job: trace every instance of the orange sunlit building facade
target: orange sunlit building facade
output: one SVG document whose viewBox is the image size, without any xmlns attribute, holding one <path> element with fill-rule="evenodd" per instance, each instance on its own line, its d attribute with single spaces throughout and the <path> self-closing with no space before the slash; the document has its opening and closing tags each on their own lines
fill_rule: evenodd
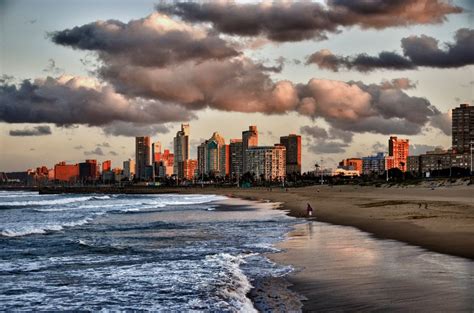
<svg viewBox="0 0 474 313">
<path fill-rule="evenodd" d="M 363 164 L 363 163 L 362 159 L 358 158 L 350 158 L 342 160 L 339 164 L 339 167 L 348 170 L 353 170 L 359 172 L 359 174 L 362 174 Z"/>
<path fill-rule="evenodd" d="M 192 180 L 195 176 L 197 172 L 198 166 L 198 160 L 189 159 L 184 161 L 180 161 L 178 165 L 180 169 L 178 173 L 180 173 L 181 174 L 179 178 L 180 179 Z"/>
<path fill-rule="evenodd" d="M 111 160 L 105 160 L 107 161 L 103 161 L 102 166 L 102 172 L 112 171 L 111 170 L 111 164 L 112 166 Z"/>
<path fill-rule="evenodd" d="M 389 145 L 389 156 L 393 157 L 393 167 L 399 168 L 401 171 L 405 172 L 407 169 L 407 160 L 409 153 L 409 139 L 400 139 L 395 136 L 391 136 L 388 143 Z M 390 168 L 392 167 L 387 167 Z"/>
<path fill-rule="evenodd" d="M 73 181 L 77 179 L 79 175 L 79 166 L 76 164 L 67 164 L 63 161 L 55 165 L 54 170 L 54 180 L 59 181 L 68 182 Z"/>
</svg>

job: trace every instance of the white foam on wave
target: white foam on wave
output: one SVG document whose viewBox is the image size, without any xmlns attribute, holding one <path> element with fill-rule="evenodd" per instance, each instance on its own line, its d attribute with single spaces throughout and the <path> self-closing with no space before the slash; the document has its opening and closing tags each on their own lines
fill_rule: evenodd
<svg viewBox="0 0 474 313">
<path fill-rule="evenodd" d="M 74 221 L 67 222 L 59 224 L 47 224 L 43 226 L 23 226 L 18 228 L 10 229 L 5 229 L 0 232 L 0 236 L 11 237 L 18 237 L 35 234 L 44 234 L 48 232 L 55 231 L 59 231 L 65 228 L 73 227 L 83 225 L 89 223 L 92 219 L 91 217 L 87 217 L 82 219 Z"/>
<path fill-rule="evenodd" d="M 105 196 L 93 196 L 91 200 L 104 200 L 111 199 L 111 196 L 107 195 L 103 195 Z"/>
<path fill-rule="evenodd" d="M 44 205 L 52 205 L 65 204 L 77 202 L 81 202 L 86 201 L 92 198 L 91 196 L 87 196 L 85 197 L 80 197 L 64 198 L 52 200 L 27 201 L 20 201 L 8 202 L 8 206 L 26 206 L 37 205 L 41 206 Z"/>
<path fill-rule="evenodd" d="M 159 198 L 158 200 L 150 201 L 143 202 L 143 204 L 147 204 L 147 205 L 151 204 L 164 207 L 164 206 L 179 205 L 185 205 L 200 204 L 207 203 L 215 201 L 227 199 L 227 197 L 215 195 L 187 195 L 189 196 L 181 197 L 177 198 L 176 200 L 164 198 Z"/>
<path fill-rule="evenodd" d="M 39 196 L 39 193 L 35 192 L 33 193 L 0 193 L 0 198 L 17 198 L 28 197 L 32 197 Z"/>
<path fill-rule="evenodd" d="M 118 207 L 116 206 L 121 204 L 85 204 L 87 205 L 82 205 L 71 207 L 59 207 L 45 208 L 41 208 L 33 209 L 33 211 L 40 212 L 52 212 L 71 211 L 75 211 L 83 209 L 94 209 L 109 208 L 113 208 Z"/>
<path fill-rule="evenodd" d="M 137 212 L 141 210 L 143 208 L 123 208 L 125 209 L 120 209 L 119 212 Z"/>
<path fill-rule="evenodd" d="M 206 257 L 206 262 L 210 262 L 216 264 L 227 271 L 229 275 L 225 275 L 222 277 L 224 281 L 218 292 L 220 297 L 221 297 L 234 308 L 239 312 L 258 312 L 251 301 L 247 296 L 247 294 L 253 287 L 247 277 L 240 268 L 240 264 L 245 263 L 245 258 L 257 254 L 251 254 L 234 256 L 227 253 L 222 253 L 214 255 Z"/>
</svg>

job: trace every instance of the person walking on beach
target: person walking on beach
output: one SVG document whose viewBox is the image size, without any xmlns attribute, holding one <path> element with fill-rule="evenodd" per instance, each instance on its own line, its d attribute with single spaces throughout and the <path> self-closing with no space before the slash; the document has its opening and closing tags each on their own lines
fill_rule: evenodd
<svg viewBox="0 0 474 313">
<path fill-rule="evenodd" d="M 307 203 L 307 214 L 308 216 L 312 216 L 313 210 L 313 209 L 309 203 Z"/>
</svg>

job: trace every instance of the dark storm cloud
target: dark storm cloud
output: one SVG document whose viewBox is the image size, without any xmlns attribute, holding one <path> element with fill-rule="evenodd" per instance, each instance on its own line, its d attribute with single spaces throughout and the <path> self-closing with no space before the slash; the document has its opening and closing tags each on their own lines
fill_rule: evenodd
<svg viewBox="0 0 474 313">
<path fill-rule="evenodd" d="M 383 85 L 373 84 L 367 85 L 361 82 L 344 82 L 316 79 L 312 79 L 306 84 L 298 85 L 299 98 L 301 99 L 297 109 L 300 114 L 309 116 L 313 118 L 324 118 L 333 128 L 350 132 L 369 132 L 385 134 L 404 134 L 411 135 L 420 133 L 423 127 L 433 118 L 441 114 L 427 99 L 407 95 L 402 89 L 387 89 Z"/>
<path fill-rule="evenodd" d="M 412 155 L 419 155 L 424 154 L 428 151 L 432 151 L 436 149 L 437 148 L 436 146 L 421 144 L 411 144 L 409 147 L 409 154 Z"/>
<path fill-rule="evenodd" d="M 425 35 L 419 36 L 413 36 L 402 39 L 403 54 L 418 66 L 422 66 L 442 68 L 455 68 L 474 64 L 474 29 L 462 28 L 457 31 L 454 38 L 454 43 L 445 43 L 446 49 L 440 49 L 438 40 L 434 38 Z"/>
<path fill-rule="evenodd" d="M 318 142 L 311 144 L 310 144 L 308 149 L 312 152 L 318 154 L 327 154 L 344 153 L 349 145 L 346 143 L 337 142 L 331 141 L 324 141 L 322 142 Z"/>
<path fill-rule="evenodd" d="M 396 78 L 389 81 L 390 80 L 384 80 L 380 83 L 380 87 L 383 89 L 401 89 L 405 90 L 410 89 L 415 89 L 417 85 L 417 82 L 412 81 L 408 78 Z"/>
<path fill-rule="evenodd" d="M 190 25 L 174 21 L 166 15 L 155 13 L 145 18 L 133 20 L 128 23 L 123 23 L 117 20 L 99 21 L 65 30 L 51 33 L 50 37 L 54 43 L 82 50 L 97 51 L 102 59 L 110 62 L 114 61 L 143 66 L 161 66 L 188 60 L 222 59 L 240 54 L 229 42 L 222 39 L 214 32 L 210 32 L 203 28 L 195 28 Z"/>
<path fill-rule="evenodd" d="M 298 101 L 296 91 L 292 83 L 288 81 L 282 81 L 274 82 L 267 71 L 263 70 L 260 64 L 254 63 L 251 59 L 244 57 L 239 57 L 223 60 L 209 60 L 197 63 L 189 61 L 176 65 L 171 68 L 165 68 L 109 65 L 101 68 L 100 76 L 114 85 L 118 92 L 132 96 L 148 98 L 168 102 L 179 103 L 191 110 L 203 109 L 207 107 L 224 111 L 232 111 L 253 113 L 258 112 L 270 114 L 282 114 L 292 110 L 296 107 Z"/>
<path fill-rule="evenodd" d="M 169 132 L 165 123 L 189 120 L 196 117 L 195 112 L 208 108 L 223 111 L 274 114 L 297 112 L 312 119 L 324 119 L 329 125 L 325 141 L 332 150 L 341 149 L 352 141 L 353 133 L 370 132 L 388 134 L 418 134 L 429 122 L 434 127 L 436 118 L 440 113 L 426 99 L 407 95 L 403 90 L 410 87 L 410 82 L 394 81 L 368 85 L 358 82 L 346 82 L 312 78 L 307 84 L 295 84 L 288 80 L 275 81 L 270 74 L 279 71 L 285 60 L 277 60 L 277 66 L 273 69 L 238 53 L 218 54 L 214 48 L 203 54 L 186 45 L 212 38 L 219 41 L 220 48 L 233 46 L 202 26 L 195 27 L 183 21 L 173 20 L 161 14 L 156 14 L 143 19 L 131 21 L 127 24 L 116 21 L 97 22 L 52 34 L 53 41 L 79 49 L 97 51 L 100 63 L 97 74 L 104 83 L 100 83 L 96 80 L 77 77 L 66 77 L 39 79 L 33 82 L 25 81 L 18 86 L 7 83 L 0 84 L 0 121 L 10 122 L 53 123 L 60 125 L 82 124 L 101 127 L 105 134 L 129 136 Z M 170 38 L 178 32 L 187 40 L 178 43 Z M 309 3 L 289 4 L 294 10 L 300 10 L 299 6 L 314 5 Z M 332 4 L 340 10 L 342 3 Z M 182 54 L 197 52 L 190 57 Z M 180 52 L 182 46 L 190 51 Z"/>
<path fill-rule="evenodd" d="M 447 14 L 459 13 L 464 12 L 462 8 L 454 5 L 450 2 L 441 0 L 366 0 L 361 1 L 347 0 L 328 0 L 328 5 L 332 14 L 332 20 L 345 26 L 350 26 L 357 25 L 363 28 L 370 28 L 381 29 L 393 26 L 403 26 L 421 24 L 433 24 L 445 22 Z"/>
<path fill-rule="evenodd" d="M 358 71 L 365 72 L 372 71 L 377 69 L 402 70 L 415 69 L 420 66 L 438 68 L 456 68 L 474 64 L 474 29 L 461 28 L 456 33 L 454 43 L 445 43 L 445 49 L 439 48 L 439 42 L 435 38 L 424 35 L 420 36 L 412 36 L 402 39 L 401 43 L 403 52 L 403 55 L 393 52 L 383 51 L 376 56 L 372 56 L 365 54 L 361 54 L 354 56 L 339 56 L 326 49 L 315 52 L 307 58 L 306 64 L 314 64 L 323 69 L 331 70 L 336 72 L 341 69 L 354 69 Z"/>
<path fill-rule="evenodd" d="M 20 86 L 5 84 L 0 84 L 0 121 L 11 123 L 53 123 L 66 126 L 76 124 L 83 124 L 91 126 L 100 126 L 115 121 L 121 121 L 141 123 L 163 123 L 173 121 L 182 121 L 194 118 L 194 114 L 178 105 L 171 105 L 152 100 L 130 99 L 116 93 L 112 87 L 107 85 L 99 85 L 95 80 L 86 78 L 62 76 L 58 78 L 48 77 L 44 79 L 39 79 L 34 81 L 24 80 Z"/>
<path fill-rule="evenodd" d="M 307 144 L 309 150 L 315 153 L 324 154 L 337 153 L 343 153 L 352 141 L 353 133 L 344 131 L 338 129 L 330 128 L 329 131 L 316 125 L 313 126 L 304 126 L 300 128 L 300 132 L 304 135 L 306 135 L 309 140 Z"/>
<path fill-rule="evenodd" d="M 141 124 L 124 122 L 114 122 L 101 128 L 106 135 L 121 136 L 131 137 L 142 136 L 151 136 L 155 135 L 159 133 L 164 134 L 169 132 L 169 128 L 165 125 L 153 124 L 149 125 L 145 124 Z"/>
<path fill-rule="evenodd" d="M 3 73 L 0 77 L 0 83 L 2 84 L 7 83 L 11 83 L 14 79 L 14 77 L 10 75 L 4 74 Z"/>
<path fill-rule="evenodd" d="M 43 68 L 43 72 L 53 75 L 60 75 L 64 74 L 65 70 L 57 66 L 55 60 L 53 59 L 49 59 L 48 62 L 48 64 L 44 70 Z"/>
<path fill-rule="evenodd" d="M 384 144 L 380 142 L 377 142 L 371 146 L 372 152 L 373 153 L 383 152 L 387 150 L 388 149 L 387 144 Z"/>
<path fill-rule="evenodd" d="M 328 132 L 324 128 L 317 126 L 303 126 L 300 128 L 300 132 L 305 135 L 308 135 L 315 139 L 320 139 L 324 140 L 329 138 L 329 136 Z"/>
<path fill-rule="evenodd" d="M 9 133 L 10 136 L 38 136 L 51 135 L 52 133 L 50 126 L 45 125 L 43 126 L 35 126 L 31 128 L 27 128 L 15 130 L 10 130 Z"/>
<path fill-rule="evenodd" d="M 88 156 L 95 155 L 100 156 L 104 156 L 104 154 L 103 150 L 99 147 L 96 148 L 96 149 L 89 151 L 84 151 L 84 155 Z"/>
<path fill-rule="evenodd" d="M 427 99 L 408 95 L 402 89 L 411 88 L 413 84 L 406 80 L 397 80 L 368 85 L 358 82 L 345 82 L 320 79 L 311 79 L 308 83 L 296 85 L 289 81 L 275 81 L 250 60 L 245 58 L 239 58 L 222 61 L 209 61 L 198 63 L 186 63 L 173 67 L 173 71 L 164 69 L 137 67 L 109 67 L 101 69 L 102 78 L 110 82 L 122 93 L 166 102 L 179 103 L 191 110 L 203 109 L 207 107 L 217 110 L 254 113 L 258 112 L 268 114 L 282 114 L 296 111 L 301 114 L 313 118 L 322 118 L 335 128 L 349 132 L 370 132 L 388 134 L 394 133 L 411 135 L 420 133 L 423 126 L 434 116 L 439 114 Z"/>
<path fill-rule="evenodd" d="M 430 119 L 430 126 L 440 130 L 446 135 L 450 136 L 452 133 L 452 121 L 451 112 L 444 113 L 438 112 L 437 114 Z"/>
<path fill-rule="evenodd" d="M 307 39 L 326 39 L 328 33 L 334 33 L 339 31 L 341 27 L 359 26 L 363 28 L 371 28 L 380 29 L 388 27 L 409 25 L 442 23 L 448 14 L 463 12 L 461 8 L 440 0 L 405 0 L 387 1 L 377 0 L 365 1 L 329 0 L 326 6 L 319 3 L 306 1 L 285 2 L 236 4 L 232 2 L 225 3 L 219 2 L 164 2 L 156 6 L 158 11 L 178 16 L 186 21 L 191 22 L 211 23 L 216 30 L 226 34 L 244 36 L 264 36 L 271 40 L 280 42 L 289 41 L 299 41 Z"/>
</svg>

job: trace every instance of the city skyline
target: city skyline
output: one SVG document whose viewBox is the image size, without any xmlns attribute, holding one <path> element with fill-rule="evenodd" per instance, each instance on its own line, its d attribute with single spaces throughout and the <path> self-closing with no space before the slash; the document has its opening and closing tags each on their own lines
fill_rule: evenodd
<svg viewBox="0 0 474 313">
<path fill-rule="evenodd" d="M 106 1 L 100 4 L 72 1 L 67 4 L 45 1 L 39 6 L 32 1 L 3 1 L 2 6 L 2 66 L 0 116 L 1 148 L 0 171 L 18 171 L 63 160 L 74 163 L 93 158 L 112 160 L 113 165 L 136 156 L 131 141 L 136 135 L 149 136 L 160 141 L 164 149 L 174 150 L 173 139 L 181 123 L 190 123 L 194 129 L 189 141 L 191 159 L 197 159 L 197 146 L 217 130 L 226 139 L 234 138 L 250 125 L 258 125 L 259 145 L 269 146 L 279 142 L 279 136 L 293 133 L 302 134 L 303 172 L 312 170 L 314 163 L 324 158 L 327 165 L 334 168 L 341 159 L 366 156 L 378 152 L 388 136 L 409 137 L 413 155 L 440 146 L 448 150 L 451 146 L 449 110 L 463 103 L 472 104 L 472 67 L 473 43 L 469 20 L 472 16 L 472 5 L 467 1 L 442 2 L 433 0 L 437 13 L 423 15 L 423 19 L 414 18 L 416 12 L 406 12 L 407 22 L 401 26 L 396 19 L 396 5 L 383 9 L 384 21 L 377 24 L 356 7 L 347 5 L 347 12 L 354 13 L 351 24 L 335 20 L 333 25 L 312 26 L 288 36 L 265 26 L 244 32 L 238 27 L 230 31 L 213 21 L 202 21 L 190 19 L 184 6 L 156 6 L 153 2 L 141 1 L 116 5 Z M 131 68 L 137 63 L 138 35 L 148 34 L 158 42 L 167 36 L 170 29 L 181 31 L 183 47 L 168 47 L 177 54 L 171 57 L 152 44 L 144 51 L 158 56 L 145 62 L 150 69 L 131 80 L 117 82 L 113 78 L 114 62 L 126 62 Z M 49 116 L 32 109 L 42 107 L 38 103 L 17 101 L 27 86 L 20 90 L 23 79 L 31 79 L 30 83 L 42 95 L 56 97 L 61 105 L 48 109 L 56 114 Z M 263 16 L 272 10 L 281 12 L 289 20 L 301 11 L 302 5 L 255 5 L 246 1 L 237 3 L 240 11 L 261 10 Z M 166 86 L 163 90 L 141 84 L 140 75 L 150 75 L 158 68 L 162 69 L 164 61 L 174 63 L 175 75 L 169 75 L 169 81 L 156 80 L 156 84 Z M 432 39 L 439 42 L 430 64 L 419 61 L 411 49 L 424 40 L 433 45 Z M 119 37 L 125 46 L 112 46 L 104 50 L 97 46 L 83 46 L 87 39 L 100 43 L 115 38 L 99 25 L 120 29 Z M 405 65 L 375 66 L 361 63 L 360 53 L 379 63 L 388 50 Z M 240 73 L 244 84 L 228 90 L 235 82 L 224 85 L 218 84 L 230 66 L 231 73 Z M 206 77 L 216 93 L 205 88 L 193 73 L 202 69 L 198 66 L 205 66 L 216 77 Z M 192 42 L 204 48 L 200 56 L 181 55 L 178 51 L 191 48 Z M 84 96 L 76 88 L 90 91 L 85 100 L 90 100 L 90 107 L 84 108 L 72 101 Z M 82 38 L 85 28 L 98 30 L 102 37 Z M 328 12 L 340 10 L 326 3 L 321 5 Z M 212 8 L 221 14 L 226 14 L 226 5 Z M 260 90 L 260 83 L 274 87 L 270 92 Z M 289 103 L 295 89 L 298 104 Z M 194 100 L 199 94 L 206 99 L 206 103 Z M 308 6 L 317 11 L 321 7 L 311 2 Z M 181 84 L 178 75 L 191 77 Z M 384 94 L 383 101 L 375 96 L 378 92 Z M 152 34 L 144 32 L 151 24 Z M 203 22 L 210 22 L 213 26 L 203 26 Z M 146 114 L 141 114 L 137 107 L 143 108 Z M 127 108 L 125 115 L 119 108 Z M 99 10 L 90 10 L 96 4 Z M 74 37 L 84 41 L 73 42 Z"/>
<path fill-rule="evenodd" d="M 50 170 L 47 165 L 42 165 L 23 171 L 9 174 L 20 177 L 32 176 L 33 181 L 46 179 L 50 182 L 102 181 L 112 183 L 121 183 L 124 178 L 128 181 L 163 181 L 172 177 L 186 181 L 204 180 L 204 176 L 238 183 L 240 179 L 249 174 L 255 178 L 267 181 L 284 181 L 288 179 L 295 179 L 302 174 L 302 135 L 294 134 L 280 137 L 280 141 L 269 146 L 259 145 L 258 125 L 250 125 L 247 130 L 243 130 L 241 138 L 231 138 L 227 141 L 216 131 L 196 147 L 197 154 L 194 160 L 189 152 L 192 146 L 190 142 L 191 130 L 190 124 L 182 124 L 173 141 L 175 150 L 166 149 L 162 150 L 162 142 L 153 140 L 150 136 L 135 137 L 135 159 L 123 160 L 123 168 L 112 166 L 112 160 L 105 160 L 101 163 L 94 159 L 90 159 L 70 165 L 65 161 L 58 162 Z M 330 176 L 359 176 L 364 175 L 372 178 L 384 174 L 389 179 L 389 170 L 396 169 L 415 177 L 429 177 L 431 172 L 448 171 L 451 177 L 453 168 L 459 173 L 472 172 L 472 156 L 474 145 L 474 107 L 467 104 L 461 104 L 452 111 L 452 147 L 448 149 L 437 147 L 431 151 L 410 155 L 410 139 L 390 135 L 386 151 L 376 151 L 374 155 L 366 155 L 362 157 L 345 156 L 338 164 L 337 168 L 323 167 L 323 163 L 315 163 L 314 173 L 320 172 Z M 9 173 L 0 172 L 7 177 Z M 105 142 L 101 146 L 108 146 Z"/>
</svg>

